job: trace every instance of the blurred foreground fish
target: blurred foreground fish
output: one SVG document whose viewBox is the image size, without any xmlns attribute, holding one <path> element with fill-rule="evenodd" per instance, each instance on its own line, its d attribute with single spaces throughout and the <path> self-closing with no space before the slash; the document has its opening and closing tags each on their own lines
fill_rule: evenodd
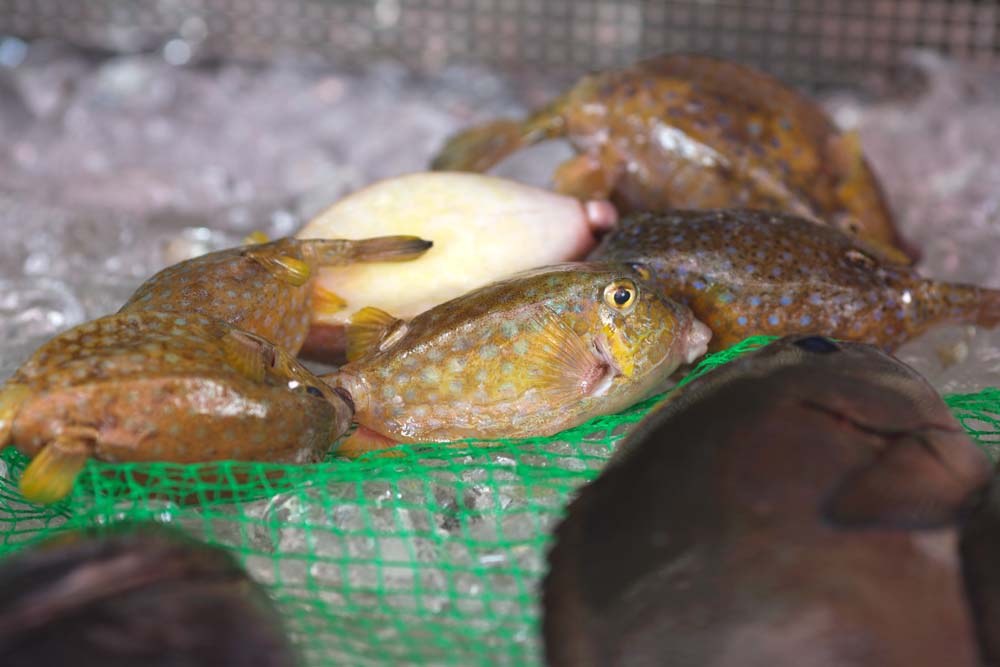
<svg viewBox="0 0 1000 667">
<path fill-rule="evenodd" d="M 278 345 L 293 356 L 297 354 L 307 334 L 312 310 L 339 309 L 339 298 L 318 284 L 316 277 L 320 268 L 367 262 L 401 262 L 419 257 L 432 246 L 431 242 L 412 236 L 393 236 L 359 239 L 299 240 L 285 237 L 269 243 L 262 234 L 253 234 L 245 246 L 211 253 L 170 266 L 146 281 L 122 308 L 120 312 L 152 311 L 207 316 L 260 336 Z"/>
<path fill-rule="evenodd" d="M 41 667 L 62 665 L 84 667 L 292 667 L 300 662 L 282 627 L 282 621 L 264 591 L 253 582 L 226 551 L 193 541 L 176 530 L 151 524 L 123 526 L 101 532 L 68 533 L 0 562 L 0 663 L 5 667 Z"/>
<path fill-rule="evenodd" d="M 0 390 L 0 447 L 12 444 L 33 459 L 19 482 L 24 496 L 32 502 L 49 503 L 68 494 L 79 472 L 90 458 L 112 461 L 167 461 L 187 463 L 229 459 L 235 460 L 304 463 L 318 461 L 351 423 L 353 410 L 343 394 L 331 389 L 290 355 L 264 339 L 205 316 L 178 312 L 127 312 L 98 319 L 65 332 L 42 346 Z"/>
<path fill-rule="evenodd" d="M 363 238 L 381 234 L 415 234 L 434 242 L 434 247 L 414 262 L 342 266 L 321 268 L 315 289 L 323 296 L 314 309 L 313 328 L 303 350 L 307 356 L 342 362 L 346 342 L 345 328 L 351 316 L 363 307 L 374 306 L 407 320 L 432 307 L 516 272 L 583 257 L 596 244 L 595 233 L 611 228 L 617 217 L 610 203 L 597 201 L 582 204 L 575 199 L 502 179 L 470 174 L 418 173 L 378 182 L 336 203 L 307 224 L 298 234 L 299 238 Z"/>
<path fill-rule="evenodd" d="M 982 664 L 976 635 L 991 635 L 982 648 L 991 665 L 998 657 L 1000 521 L 981 501 L 992 476 L 989 461 L 972 443 L 933 388 L 908 367 L 870 346 L 813 336 L 785 338 L 692 381 L 635 428 L 600 477 L 581 491 L 558 530 L 544 587 L 544 633 L 548 663 L 554 667 L 628 666 L 727 667 L 802 665 L 813 667 L 970 667 Z"/>
<path fill-rule="evenodd" d="M 654 57 L 622 69 L 589 75 L 560 97 L 522 121 L 502 120 L 471 128 L 451 138 L 433 162 L 435 170 L 485 171 L 517 149 L 548 139 L 566 137 L 580 154 L 559 167 L 555 175 L 556 190 L 588 199 L 610 197 L 623 214 L 645 211 L 739 207 L 792 213 L 819 223 L 826 223 L 875 244 L 905 260 L 918 254 L 901 239 L 877 178 L 865 160 L 857 133 L 840 131 L 819 106 L 773 77 L 740 64 L 705 56 L 673 54 Z"/>
<path fill-rule="evenodd" d="M 374 308 L 363 309 L 355 316 L 348 331 L 348 363 L 335 375 L 323 378 L 351 395 L 360 427 L 337 452 L 349 456 L 397 442 L 434 442 L 468 438 L 513 438 L 550 435 L 582 423 L 595 416 L 621 411 L 658 389 L 678 366 L 704 354 L 710 333 L 686 307 L 658 296 L 645 266 L 602 263 L 570 263 L 526 272 L 463 295 L 404 322 Z"/>
<path fill-rule="evenodd" d="M 694 210 L 628 216 L 607 236 L 589 258 L 604 261 L 634 261 L 648 264 L 657 276 L 663 295 L 685 302 L 713 331 L 712 350 L 724 349 L 752 335 L 780 335 L 815 332 L 834 337 L 877 344 L 890 350 L 936 325 L 951 323 L 971 323 L 991 328 L 1000 323 L 1000 291 L 964 284 L 939 282 L 923 278 L 915 270 L 882 255 L 878 248 L 795 216 L 740 209 Z"/>
</svg>

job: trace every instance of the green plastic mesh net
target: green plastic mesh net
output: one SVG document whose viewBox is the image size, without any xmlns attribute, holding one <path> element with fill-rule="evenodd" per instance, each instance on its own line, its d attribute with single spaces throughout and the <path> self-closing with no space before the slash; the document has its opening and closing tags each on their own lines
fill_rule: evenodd
<svg viewBox="0 0 1000 667">
<path fill-rule="evenodd" d="M 544 572 L 549 536 L 576 487 L 595 477 L 622 435 L 661 399 L 661 395 L 619 414 L 600 418 L 551 438 L 397 448 L 398 457 L 370 457 L 350 462 L 336 460 L 308 466 L 226 463 L 199 465 L 89 463 L 70 498 L 49 508 L 26 505 L 15 487 L 27 460 L 11 448 L 2 453 L 0 476 L 0 557 L 62 530 L 140 519 L 174 523 L 206 541 L 232 549 L 256 579 L 269 587 L 308 665 L 540 665 L 538 584 Z M 1000 390 L 990 389 L 974 394 L 949 396 L 945 399 L 965 428 L 995 461 L 1000 445 Z M 759 336 L 705 359 L 682 383 L 771 340 Z"/>
</svg>

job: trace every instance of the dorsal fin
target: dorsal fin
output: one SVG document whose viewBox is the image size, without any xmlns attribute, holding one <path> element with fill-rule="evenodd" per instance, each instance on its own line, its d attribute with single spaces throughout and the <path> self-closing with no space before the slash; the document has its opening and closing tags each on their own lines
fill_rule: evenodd
<svg viewBox="0 0 1000 667">
<path fill-rule="evenodd" d="M 346 338 L 346 354 L 348 362 L 356 361 L 374 352 L 385 349 L 405 334 L 407 327 L 405 322 L 380 309 L 373 307 L 364 307 L 352 316 L 347 327 Z"/>
</svg>

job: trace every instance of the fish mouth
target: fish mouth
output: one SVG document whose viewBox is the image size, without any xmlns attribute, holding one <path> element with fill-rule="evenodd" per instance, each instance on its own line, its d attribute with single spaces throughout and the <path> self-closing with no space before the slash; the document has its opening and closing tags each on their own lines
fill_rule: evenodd
<svg viewBox="0 0 1000 667">
<path fill-rule="evenodd" d="M 604 396 L 611 387 L 614 379 L 624 375 L 620 366 L 610 351 L 607 339 L 603 335 L 593 339 L 593 345 L 598 361 L 593 374 L 593 379 L 586 382 L 587 394 L 592 397 Z"/>
</svg>

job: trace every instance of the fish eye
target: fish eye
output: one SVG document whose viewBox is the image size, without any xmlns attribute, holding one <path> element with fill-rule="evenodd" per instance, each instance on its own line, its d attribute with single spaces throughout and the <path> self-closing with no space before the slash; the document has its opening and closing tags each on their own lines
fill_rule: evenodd
<svg viewBox="0 0 1000 667">
<path fill-rule="evenodd" d="M 324 398 L 324 394 L 319 388 L 315 386 L 310 385 L 306 387 L 306 393 L 319 398 Z"/>
<path fill-rule="evenodd" d="M 607 305 L 618 310 L 623 310 L 628 308 L 633 305 L 637 297 L 638 293 L 636 285 L 630 280 L 619 280 L 608 285 L 604 290 L 604 300 Z"/>
<path fill-rule="evenodd" d="M 827 354 L 838 351 L 839 347 L 832 341 L 827 338 L 819 336 L 811 336 L 794 341 L 794 345 L 806 351 L 821 354 Z"/>
</svg>

